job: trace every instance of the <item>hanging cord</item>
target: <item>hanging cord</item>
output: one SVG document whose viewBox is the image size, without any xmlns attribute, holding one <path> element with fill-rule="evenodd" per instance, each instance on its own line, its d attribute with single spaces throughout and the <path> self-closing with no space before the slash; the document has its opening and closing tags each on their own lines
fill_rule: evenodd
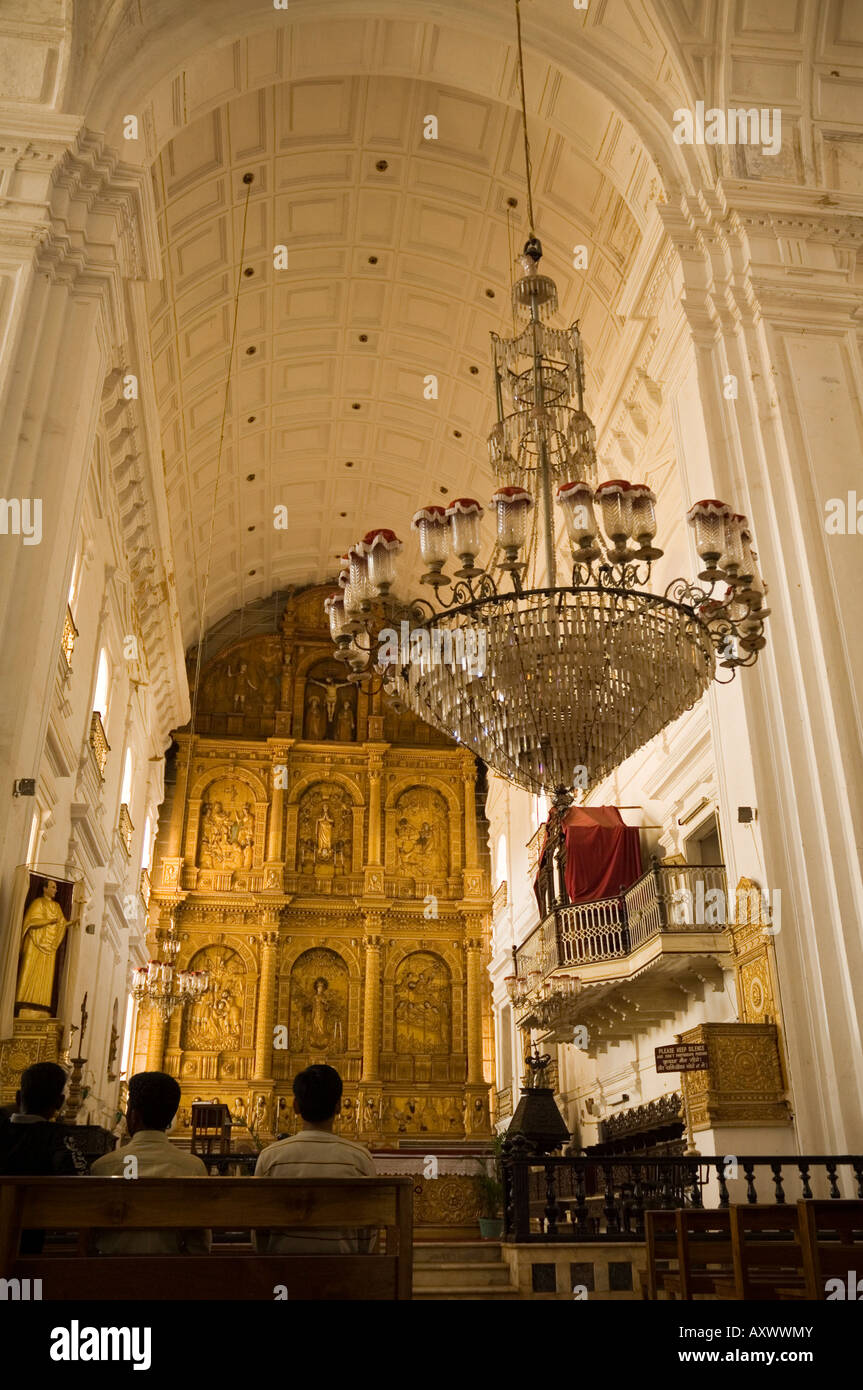
<svg viewBox="0 0 863 1390">
<path fill-rule="evenodd" d="M 535 236 L 535 224 L 532 193 L 532 166 L 528 133 L 525 90 L 524 59 L 523 51 L 520 6 L 520 0 L 515 0 L 517 32 L 518 65 L 521 101 L 523 136 L 526 172 L 529 230 L 531 239 Z"/>
<path fill-rule="evenodd" d="M 217 467 L 199 615 L 199 636 L 197 646 L 190 728 L 190 750 L 189 765 L 191 768 L 191 751 L 195 730 L 205 633 L 205 618 L 211 571 L 215 524 L 221 476 L 223 448 L 234 361 L 238 322 L 238 316 L 246 239 L 248 209 L 253 175 L 249 174 L 243 176 L 247 186 L 243 214 L 241 241 L 231 338 L 217 456 Z"/>
</svg>

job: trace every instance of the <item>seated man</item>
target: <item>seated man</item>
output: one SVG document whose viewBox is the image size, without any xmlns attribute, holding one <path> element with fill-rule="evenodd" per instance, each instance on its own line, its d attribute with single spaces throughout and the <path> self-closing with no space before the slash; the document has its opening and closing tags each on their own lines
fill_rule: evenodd
<svg viewBox="0 0 863 1390">
<path fill-rule="evenodd" d="M 207 1169 L 200 1158 L 173 1145 L 166 1134 L 178 1109 L 181 1096 L 180 1086 L 174 1078 L 163 1072 L 143 1072 L 130 1079 L 126 1122 L 131 1139 L 128 1144 L 98 1158 L 92 1165 L 91 1174 L 98 1177 L 117 1176 L 132 1181 L 137 1178 L 207 1177 Z M 211 1233 L 207 1230 L 143 1230 L 129 1231 L 102 1231 L 96 1235 L 96 1250 L 103 1254 L 171 1254 L 176 1253 L 207 1254 L 211 1245 Z"/>
<path fill-rule="evenodd" d="M 66 1074 L 62 1067 L 54 1063 L 36 1063 L 22 1073 L 16 1100 L 17 1109 L 0 1126 L 0 1174 L 11 1176 L 28 1176 L 84 1175 L 87 1171 L 87 1163 L 66 1126 L 51 1123 L 56 1113 L 62 1109 L 65 1099 Z M 21 1254 L 40 1254 L 44 1244 L 44 1231 L 32 1229 L 21 1232 Z"/>
<path fill-rule="evenodd" d="M 311 1065 L 295 1077 L 293 1084 L 294 1110 L 302 1119 L 302 1130 L 267 1147 L 258 1156 L 254 1177 L 293 1178 L 356 1178 L 377 1176 L 370 1152 L 361 1145 L 333 1133 L 334 1121 L 340 1109 L 343 1085 L 338 1072 L 327 1064 Z M 363 1229 L 309 1228 L 303 1231 L 296 1230 L 260 1231 L 254 1234 L 257 1248 L 268 1253 L 366 1253 L 374 1247 L 374 1233 Z"/>
<path fill-rule="evenodd" d="M 23 1072 L 16 1098 L 16 1110 L 0 1128 L 0 1174 L 12 1176 L 41 1176 L 87 1174 L 87 1163 L 66 1126 L 50 1123 L 63 1106 L 65 1098 L 66 1074 L 62 1067 L 53 1062 L 34 1064 Z"/>
</svg>

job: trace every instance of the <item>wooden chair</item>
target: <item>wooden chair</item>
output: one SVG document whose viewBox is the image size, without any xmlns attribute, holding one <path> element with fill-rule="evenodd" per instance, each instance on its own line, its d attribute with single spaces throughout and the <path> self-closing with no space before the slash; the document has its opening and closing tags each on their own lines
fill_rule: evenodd
<svg viewBox="0 0 863 1390">
<path fill-rule="evenodd" d="M 828 1300 L 827 1281 L 840 1280 L 846 1297 L 863 1303 L 863 1200 L 805 1200 L 801 1199 L 797 1204 L 801 1225 L 806 1293 L 807 1300 L 818 1301 Z M 835 1298 L 839 1291 L 834 1287 L 829 1291 Z"/>
<path fill-rule="evenodd" d="M 727 1281 L 717 1280 L 716 1291 L 720 1297 L 735 1300 L 777 1301 L 805 1297 L 804 1263 L 800 1216 L 796 1206 L 777 1204 L 740 1204 L 729 1207 L 733 1265 L 733 1277 Z"/>
<path fill-rule="evenodd" d="M 0 1279 L 41 1279 L 43 1301 L 86 1300 L 274 1300 L 277 1286 L 284 1286 L 289 1300 L 409 1300 L 412 1295 L 412 1179 L 408 1177 L 315 1180 L 227 1178 L 149 1179 L 47 1177 L 43 1178 L 0 1178 Z M 239 1254 L 236 1244 L 218 1248 L 218 1230 L 346 1228 L 373 1228 L 386 1234 L 381 1254 L 257 1254 L 248 1243 Z M 95 1230 L 181 1229 L 208 1228 L 215 1232 L 211 1255 L 90 1255 L 91 1235 Z M 78 1233 L 78 1239 L 38 1255 L 20 1255 L 20 1235 L 26 1229 Z"/>
<path fill-rule="evenodd" d="M 225 1154 L 230 1153 L 232 1122 L 229 1107 L 223 1103 L 192 1102 L 191 1111 L 191 1153 L 204 1157 L 214 1153 Z"/>
<path fill-rule="evenodd" d="M 644 1223 L 646 1259 L 646 1271 L 641 1276 L 642 1297 L 653 1301 L 658 1300 L 660 1293 L 669 1293 L 667 1280 L 676 1280 L 679 1270 L 677 1247 L 676 1214 L 675 1210 L 644 1210 Z"/>
</svg>

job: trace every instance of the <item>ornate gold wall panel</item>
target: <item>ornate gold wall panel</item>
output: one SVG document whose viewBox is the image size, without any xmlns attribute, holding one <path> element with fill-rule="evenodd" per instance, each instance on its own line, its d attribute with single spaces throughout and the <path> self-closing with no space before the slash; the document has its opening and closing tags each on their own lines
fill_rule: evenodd
<svg viewBox="0 0 863 1390">
<path fill-rule="evenodd" d="M 791 1118 L 788 1104 L 775 1023 L 711 1023 L 696 1026 L 680 1035 L 682 1043 L 698 1042 L 706 1044 L 710 1061 L 709 1070 L 681 1073 L 694 1131 L 719 1126 L 742 1127 L 789 1124 Z"/>
<path fill-rule="evenodd" d="M 142 1016 L 134 1067 L 165 1065 L 181 1082 L 183 1120 L 195 1098 L 223 1100 L 263 1138 L 292 1129 L 291 1080 L 299 1069 L 318 1060 L 336 1065 L 346 1084 L 340 1130 L 375 1144 L 427 1136 L 461 1139 L 488 1136 L 490 997 L 483 968 L 491 919 L 488 876 L 478 847 L 485 834 L 477 822 L 474 757 L 410 717 L 397 715 L 345 680 L 345 669 L 333 661 L 321 604 L 329 588 L 314 588 L 289 597 L 278 630 L 239 637 L 203 663 L 196 737 L 179 732 L 173 795 L 164 807 L 152 878 L 150 930 L 173 917 L 183 938 L 178 967 L 208 968 L 214 986 L 203 999 L 163 1025 Z"/>
</svg>

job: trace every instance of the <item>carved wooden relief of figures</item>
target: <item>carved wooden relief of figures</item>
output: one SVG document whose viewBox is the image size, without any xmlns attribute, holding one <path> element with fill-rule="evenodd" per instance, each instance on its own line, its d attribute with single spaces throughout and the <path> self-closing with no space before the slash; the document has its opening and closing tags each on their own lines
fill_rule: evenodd
<svg viewBox="0 0 863 1390">
<path fill-rule="evenodd" d="M 238 780 L 226 778 L 212 782 L 206 790 L 206 799 L 202 802 L 198 862 L 199 867 L 218 869 L 250 869 L 253 863 L 255 830 L 254 798 L 247 784 Z"/>
<path fill-rule="evenodd" d="M 244 968 L 238 953 L 229 947 L 209 946 L 197 952 L 190 963 L 190 969 L 209 971 L 210 988 L 202 998 L 186 1006 L 181 1037 L 181 1047 L 185 1050 L 204 1050 L 233 1051 L 240 1046 L 244 996 Z"/>
<path fill-rule="evenodd" d="M 448 871 L 448 814 L 445 800 L 437 791 L 427 788 L 411 787 L 401 795 L 396 804 L 395 831 L 397 872 L 418 877 L 445 875 Z"/>
<path fill-rule="evenodd" d="M 335 873 L 350 872 L 353 826 L 353 821 L 350 798 L 344 788 L 334 783 L 318 783 L 307 790 L 300 802 L 298 821 L 298 868 L 303 872 L 313 872 L 317 866 L 332 867 Z"/>
<path fill-rule="evenodd" d="M 449 1052 L 450 1042 L 451 991 L 449 972 L 443 960 L 430 952 L 413 952 L 401 962 L 396 973 L 395 990 L 396 1052 L 424 1055 Z"/>
<path fill-rule="evenodd" d="M 324 948 L 316 948 L 305 952 L 297 959 L 291 973 L 291 1005 L 289 1032 L 292 1052 L 334 1055 L 344 1052 L 348 997 L 348 972 L 344 960 L 334 952 Z"/>
<path fill-rule="evenodd" d="M 303 729 L 303 737 L 310 741 L 334 740 L 340 742 L 354 742 L 356 735 L 357 686 L 344 679 L 345 669 L 334 661 L 328 660 L 316 664 L 306 676 Z"/>
</svg>

